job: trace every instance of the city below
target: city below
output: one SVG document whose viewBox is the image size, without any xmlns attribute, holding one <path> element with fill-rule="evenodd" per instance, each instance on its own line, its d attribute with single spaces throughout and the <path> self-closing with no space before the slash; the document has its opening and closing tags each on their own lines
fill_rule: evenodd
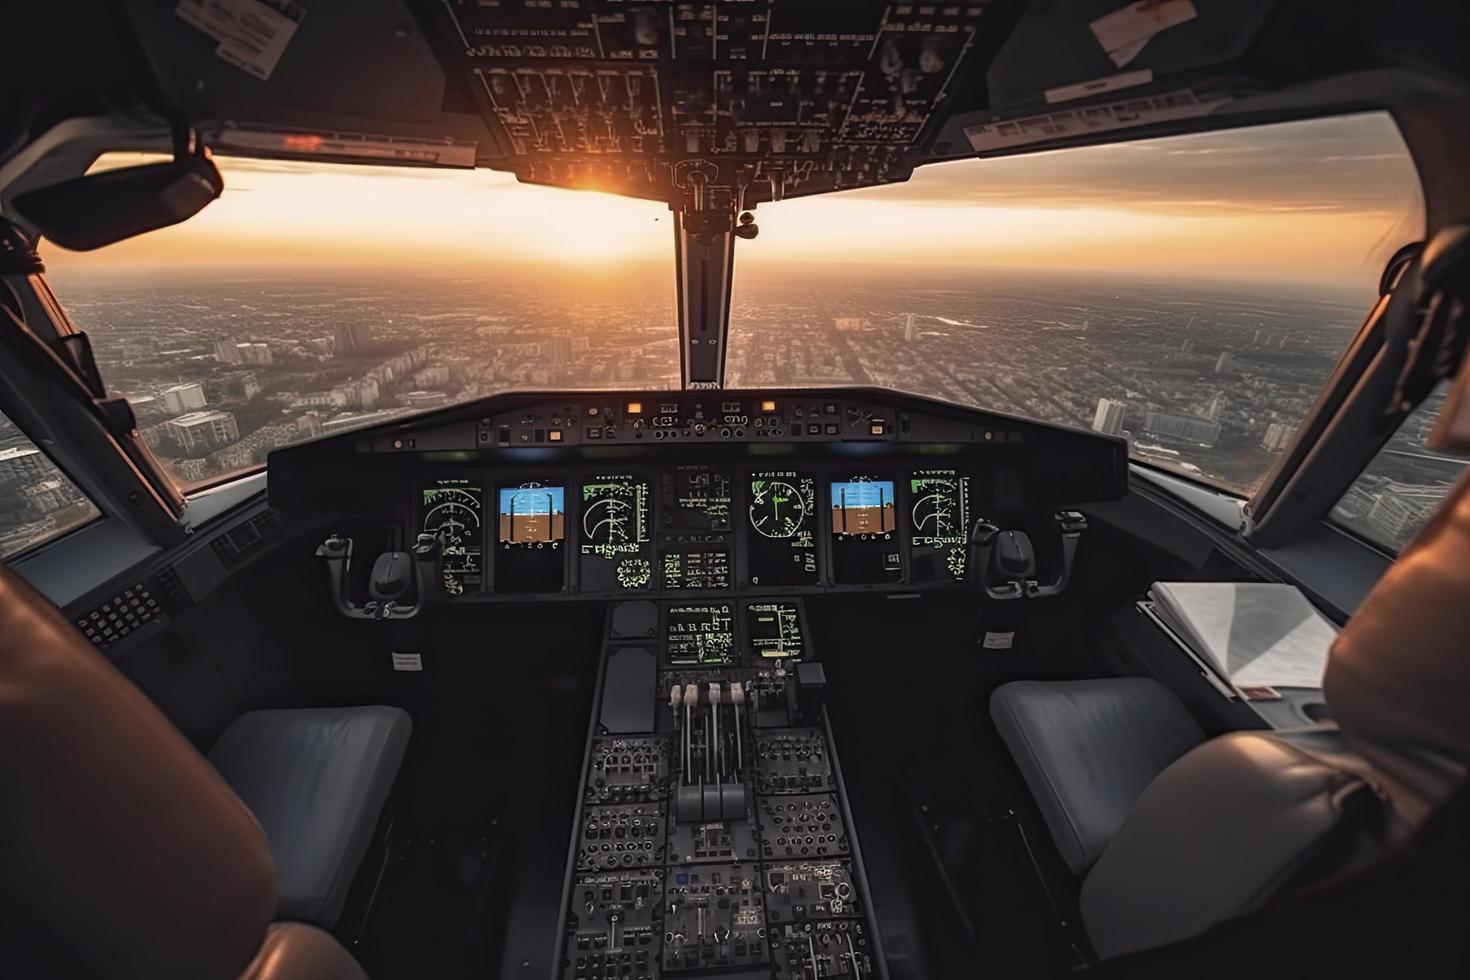
<svg viewBox="0 0 1470 980">
<path fill-rule="evenodd" d="M 1137 281 L 1037 274 L 813 266 L 789 270 L 737 269 L 726 382 L 730 387 L 873 385 L 1126 437 L 1135 458 L 1236 493 L 1249 494 L 1285 449 L 1361 319 L 1368 298 L 1271 285 Z M 273 448 L 515 388 L 673 388 L 679 379 L 672 287 L 666 270 L 565 280 L 543 289 L 534 276 L 423 274 L 172 274 L 166 279 L 72 266 L 51 277 L 59 298 L 79 328 L 89 332 L 108 389 L 129 398 L 143 438 L 183 486 L 198 486 L 263 463 Z M 1424 449 L 1433 405 L 1411 417 L 1333 511 L 1336 521 L 1393 551 L 1404 546 L 1465 465 Z M 11 552 L 91 515 L 90 506 L 13 428 L 0 434 L 0 478 L 10 512 L 1 516 L 0 551 Z"/>
</svg>

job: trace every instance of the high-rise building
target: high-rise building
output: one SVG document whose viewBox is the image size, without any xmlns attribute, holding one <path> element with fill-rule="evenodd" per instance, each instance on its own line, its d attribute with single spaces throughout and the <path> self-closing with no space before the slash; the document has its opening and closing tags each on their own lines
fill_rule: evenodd
<svg viewBox="0 0 1470 980">
<path fill-rule="evenodd" d="M 1232 353 L 1228 351 L 1222 351 L 1215 362 L 1214 373 L 1219 374 L 1224 374 L 1235 373 L 1237 369 L 1236 361 Z"/>
<path fill-rule="evenodd" d="M 214 348 L 216 359 L 221 363 L 234 365 L 241 363 L 239 345 L 231 338 L 215 341 Z"/>
<path fill-rule="evenodd" d="M 1421 501 L 1386 491 L 1379 496 L 1367 515 L 1367 522 L 1384 540 L 1399 545 L 1405 544 L 1425 519 L 1427 509 Z"/>
<path fill-rule="evenodd" d="M 266 343 L 254 342 L 252 343 L 243 343 L 236 346 L 239 353 L 239 363 L 254 365 L 273 365 L 273 353 Z"/>
<path fill-rule="evenodd" d="M 330 356 L 336 351 L 336 342 L 334 337 L 330 336 L 312 338 L 307 340 L 306 345 L 315 353 L 322 356 Z"/>
<path fill-rule="evenodd" d="M 202 409 L 206 406 L 207 402 L 203 385 L 198 383 L 187 383 L 172 387 L 162 392 L 160 396 L 168 414 L 176 416 Z"/>
<path fill-rule="evenodd" d="M 910 311 L 904 315 L 904 340 L 909 343 L 914 342 L 916 335 L 916 315 Z"/>
<path fill-rule="evenodd" d="M 864 320 L 860 317 L 841 317 L 833 319 L 835 328 L 838 332 L 858 332 L 862 330 Z"/>
<path fill-rule="evenodd" d="M 1224 413 L 1226 404 L 1225 397 L 1223 392 L 1217 392 L 1212 397 L 1206 407 L 1204 417 L 1212 421 L 1219 421 Z"/>
<path fill-rule="evenodd" d="M 1207 448 L 1213 447 L 1221 432 L 1221 424 L 1213 420 L 1189 416 L 1181 416 L 1150 410 L 1145 413 L 1143 428 L 1144 433 L 1159 438 L 1196 445 Z"/>
<path fill-rule="evenodd" d="M 221 411 L 196 411 L 185 414 L 166 423 L 173 440 L 185 455 L 194 456 L 201 455 L 236 441 L 240 437 L 236 419 L 232 413 Z"/>
<path fill-rule="evenodd" d="M 48 459 L 39 449 L 29 446 L 18 446 L 0 450 L 0 485 L 19 480 L 33 480 L 49 473 L 52 467 Z"/>
<path fill-rule="evenodd" d="M 362 351 L 371 348 L 373 342 L 371 325 L 363 323 L 341 324 L 335 330 L 335 344 L 336 350 L 344 352 L 353 351 Z"/>
<path fill-rule="evenodd" d="M 1281 452 L 1290 443 L 1297 430 L 1297 426 L 1272 421 L 1268 426 L 1264 433 L 1260 444 L 1262 448 L 1272 452 Z"/>
<path fill-rule="evenodd" d="M 1121 433 L 1124 421 L 1127 406 L 1125 402 L 1118 400 L 1106 398 L 1099 398 L 1097 405 L 1092 426 L 1095 431 L 1116 436 Z"/>
</svg>

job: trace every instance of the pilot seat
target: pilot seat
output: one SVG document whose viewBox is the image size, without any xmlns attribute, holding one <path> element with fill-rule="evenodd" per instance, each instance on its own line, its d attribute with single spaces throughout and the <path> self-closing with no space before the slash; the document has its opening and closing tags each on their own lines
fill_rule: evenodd
<svg viewBox="0 0 1470 980">
<path fill-rule="evenodd" d="M 1467 476 L 1364 601 L 1330 651 L 1323 689 L 1333 723 L 1289 731 L 1234 731 L 1209 740 L 1167 687 L 1147 677 L 1007 683 L 992 692 L 990 712 L 1066 864 L 1081 877 L 1080 917 L 1097 954 L 1105 959 L 1187 938 L 1282 895 L 1362 869 L 1401 847 L 1465 779 L 1470 767 L 1470 721 L 1465 639 L 1470 626 L 1470 481 Z"/>
<path fill-rule="evenodd" d="M 403 755 L 410 728 L 408 716 L 396 707 L 252 711 L 231 724 L 205 760 L 142 693 L 100 656 L 63 615 L 8 569 L 0 569 L 0 777 L 10 801 L 0 819 L 0 948 L 7 950 L 7 976 L 104 976 L 191 980 L 361 980 L 366 974 L 326 929 L 334 925 Z"/>
</svg>

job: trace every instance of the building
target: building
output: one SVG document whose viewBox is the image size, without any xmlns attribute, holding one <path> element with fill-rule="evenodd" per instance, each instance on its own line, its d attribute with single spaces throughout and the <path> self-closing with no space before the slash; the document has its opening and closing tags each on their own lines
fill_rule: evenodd
<svg viewBox="0 0 1470 980">
<path fill-rule="evenodd" d="M 862 330 L 864 321 L 861 317 L 843 317 L 841 318 L 834 318 L 834 323 L 835 329 L 839 332 L 858 332 Z"/>
<path fill-rule="evenodd" d="M 916 337 L 916 315 L 912 312 L 904 314 L 904 338 L 905 342 L 912 343 Z"/>
<path fill-rule="evenodd" d="M 362 323 L 356 324 L 342 324 L 337 327 L 335 333 L 335 350 L 344 352 L 363 351 L 371 348 L 373 341 L 371 325 Z"/>
<path fill-rule="evenodd" d="M 330 357 L 336 351 L 336 345 L 335 338 L 330 336 L 314 338 L 306 340 L 307 347 L 319 356 Z"/>
<path fill-rule="evenodd" d="M 1112 435 L 1119 435 L 1122 431 L 1127 406 L 1125 402 L 1113 399 L 1101 398 L 1097 404 L 1092 427 L 1095 431 Z"/>
<path fill-rule="evenodd" d="M 14 481 L 31 481 L 50 475 L 52 468 L 49 460 L 40 450 L 30 446 L 20 446 L 0 450 L 0 484 L 7 484 Z"/>
<path fill-rule="evenodd" d="M 236 365 L 241 363 L 240 354 L 237 343 L 231 337 L 223 340 L 216 341 L 214 345 L 215 357 L 219 363 Z"/>
<path fill-rule="evenodd" d="M 177 416 L 203 409 L 207 403 L 203 385 L 198 383 L 187 383 L 172 387 L 162 392 L 160 396 L 168 415 Z"/>
<path fill-rule="evenodd" d="M 448 395 L 441 391 L 409 391 L 404 396 L 405 405 L 412 410 L 418 411 L 440 407 L 448 404 Z"/>
<path fill-rule="evenodd" d="M 390 420 L 403 414 L 401 409 L 387 409 L 383 410 L 344 415 L 321 424 L 321 435 L 327 435 Z"/>
<path fill-rule="evenodd" d="M 1226 407 L 1225 397 L 1223 392 L 1217 392 L 1210 400 L 1206 407 L 1204 417 L 1212 421 L 1219 421 L 1223 415 Z"/>
<path fill-rule="evenodd" d="M 1236 373 L 1238 369 L 1236 361 L 1232 353 L 1228 351 L 1220 352 L 1214 367 L 1214 374 L 1231 374 Z"/>
<path fill-rule="evenodd" d="M 449 368 L 445 366 L 431 366 L 418 371 L 413 377 L 413 383 L 417 389 L 430 389 L 444 386 L 449 382 L 450 374 Z M 566 356 L 571 357 L 569 348 Z"/>
<path fill-rule="evenodd" d="M 243 343 L 236 346 L 239 353 L 239 359 L 238 363 L 261 366 L 267 366 L 273 364 L 273 355 L 269 346 L 265 343 L 256 342 L 252 343 Z"/>
<path fill-rule="evenodd" d="M 174 442 L 182 453 L 189 456 L 202 455 L 238 440 L 239 432 L 236 420 L 232 413 L 221 411 L 197 411 L 185 414 L 166 423 Z"/>
<path fill-rule="evenodd" d="M 1153 437 L 1179 443 L 1185 443 L 1207 448 L 1213 447 L 1218 440 L 1221 430 L 1221 424 L 1214 420 L 1190 416 L 1181 416 L 1150 410 L 1145 413 L 1143 432 Z"/>
<path fill-rule="evenodd" d="M 153 396 L 127 396 L 127 400 L 134 414 L 135 418 L 141 422 L 160 419 L 166 415 L 166 410 L 161 400 Z"/>
<path fill-rule="evenodd" d="M 1389 492 L 1380 494 L 1365 518 L 1380 540 L 1399 546 L 1405 545 L 1427 517 L 1428 509 L 1422 501 Z"/>
<path fill-rule="evenodd" d="M 1283 451 L 1295 435 L 1298 426 L 1275 422 L 1271 422 L 1264 433 L 1260 444 L 1262 448 L 1272 452 L 1278 452 Z"/>
<path fill-rule="evenodd" d="M 43 480 L 25 487 L 20 492 L 32 511 L 44 515 L 61 509 L 79 500 L 81 495 L 69 484 L 57 478 Z"/>
</svg>

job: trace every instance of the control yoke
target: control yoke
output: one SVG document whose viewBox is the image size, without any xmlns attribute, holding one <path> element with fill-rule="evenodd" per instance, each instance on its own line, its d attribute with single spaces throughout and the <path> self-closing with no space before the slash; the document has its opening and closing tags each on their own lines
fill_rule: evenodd
<svg viewBox="0 0 1470 980">
<path fill-rule="evenodd" d="M 374 563 L 369 583 L 369 599 L 359 606 L 349 594 L 349 572 L 353 549 L 353 539 L 332 534 L 320 545 L 315 554 L 326 561 L 333 600 L 339 611 L 348 618 L 374 620 L 407 619 L 416 616 L 431 598 L 439 580 L 439 560 L 441 549 L 439 538 L 430 534 L 419 534 L 410 552 L 392 551 L 380 554 Z M 413 597 L 411 602 L 402 601 L 409 595 Z"/>
<path fill-rule="evenodd" d="M 1044 598 L 1062 593 L 1069 583 L 1079 540 L 1088 523 L 1081 512 L 1068 510 L 1055 513 L 1054 523 L 1060 535 L 1062 548 L 1062 561 L 1056 579 L 1044 585 L 1036 578 L 1037 566 L 1034 546 L 1025 531 L 1003 530 L 983 519 L 976 522 L 969 538 L 971 582 L 989 598 L 999 600 Z"/>
</svg>

